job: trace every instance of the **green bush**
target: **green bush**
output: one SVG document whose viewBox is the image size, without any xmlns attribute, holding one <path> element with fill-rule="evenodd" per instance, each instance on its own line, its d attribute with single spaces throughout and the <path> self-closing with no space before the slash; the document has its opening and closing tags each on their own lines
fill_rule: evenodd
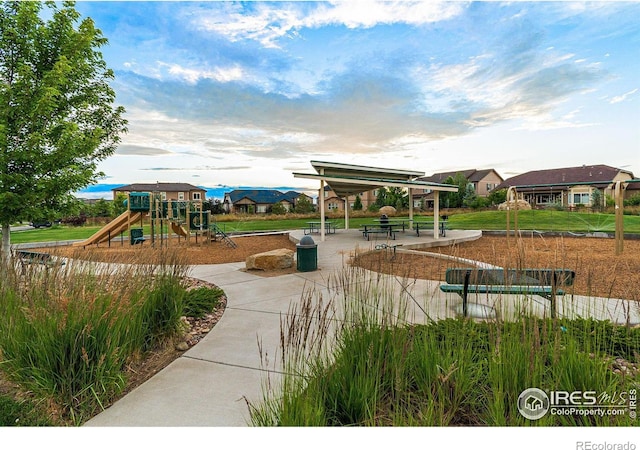
<svg viewBox="0 0 640 450">
<path fill-rule="evenodd" d="M 184 306 L 184 315 L 191 317 L 201 318 L 205 315 L 215 310 L 219 303 L 221 298 L 224 293 L 220 288 L 214 288 L 201 287 L 187 291 Z"/>
</svg>

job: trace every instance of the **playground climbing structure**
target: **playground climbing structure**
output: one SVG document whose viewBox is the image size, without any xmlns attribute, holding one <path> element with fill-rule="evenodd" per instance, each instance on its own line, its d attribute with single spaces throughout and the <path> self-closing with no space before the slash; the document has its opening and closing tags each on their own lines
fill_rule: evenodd
<svg viewBox="0 0 640 450">
<path fill-rule="evenodd" d="M 150 234 L 149 239 L 141 239 L 131 240 L 132 244 L 150 241 L 152 246 L 169 246 L 173 235 L 177 236 L 179 241 L 183 239 L 189 244 L 194 237 L 196 244 L 201 236 L 203 241 L 214 241 L 221 238 L 228 247 L 234 248 L 237 246 L 226 233 L 210 221 L 210 211 L 204 211 L 202 201 L 168 200 L 162 198 L 160 193 L 130 193 L 126 202 L 127 210 L 86 240 L 73 244 L 77 246 L 97 245 L 105 242 L 111 245 L 111 240 L 127 232 L 129 236 L 141 236 L 145 218 L 150 224 Z"/>
</svg>

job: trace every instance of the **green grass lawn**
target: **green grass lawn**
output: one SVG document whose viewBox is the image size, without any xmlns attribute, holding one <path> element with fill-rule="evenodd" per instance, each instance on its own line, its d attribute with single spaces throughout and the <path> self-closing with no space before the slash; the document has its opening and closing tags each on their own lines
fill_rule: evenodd
<svg viewBox="0 0 640 450">
<path fill-rule="evenodd" d="M 518 228 L 522 230 L 552 231 L 559 232 L 600 232 L 615 233 L 615 216 L 611 214 L 587 213 L 543 210 L 531 210 L 518 212 Z M 263 217 L 248 216 L 245 220 L 224 221 L 224 216 L 217 223 L 225 233 L 237 233 L 263 231 L 279 231 L 305 228 L 308 221 L 319 220 L 319 217 L 290 219 L 277 216 Z M 86 239 L 99 230 L 100 226 L 67 227 L 61 224 L 50 228 L 29 230 L 12 233 L 11 240 L 13 244 L 36 242 L 51 242 L 82 239 Z M 473 230 L 505 230 L 507 214 L 503 211 L 480 211 L 474 212 L 453 214 L 449 216 L 448 225 L 449 229 Z M 640 216 L 624 215 L 624 233 L 640 233 Z M 366 223 L 372 223 L 375 217 L 350 218 L 350 228 L 356 229 Z M 339 228 L 344 228 L 344 218 L 329 219 Z M 422 216 L 416 213 L 415 220 L 432 220 L 432 216 Z M 512 212 L 510 229 L 514 228 L 515 216 Z M 147 235 L 151 232 L 148 223 L 144 228 Z"/>
</svg>

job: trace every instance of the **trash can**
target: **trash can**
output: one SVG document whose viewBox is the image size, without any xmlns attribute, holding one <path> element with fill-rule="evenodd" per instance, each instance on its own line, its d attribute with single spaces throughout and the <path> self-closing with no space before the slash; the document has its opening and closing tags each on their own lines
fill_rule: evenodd
<svg viewBox="0 0 640 450">
<path fill-rule="evenodd" d="M 297 245 L 297 271 L 306 272 L 317 270 L 317 245 L 311 237 L 312 236 L 304 236 Z"/>
</svg>

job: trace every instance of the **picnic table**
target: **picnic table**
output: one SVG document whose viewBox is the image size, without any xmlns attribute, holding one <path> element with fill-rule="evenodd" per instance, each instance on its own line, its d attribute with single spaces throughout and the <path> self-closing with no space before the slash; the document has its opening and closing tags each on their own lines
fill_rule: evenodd
<svg viewBox="0 0 640 450">
<path fill-rule="evenodd" d="M 417 236 L 420 236 L 420 229 L 424 230 L 429 231 L 433 230 L 434 222 L 432 221 L 422 221 L 418 222 L 414 222 L 414 227 L 416 231 Z M 439 223 L 439 232 L 440 236 L 446 236 L 446 221 L 442 220 Z"/>
<path fill-rule="evenodd" d="M 381 219 L 374 219 L 374 221 L 379 223 L 382 225 L 390 224 L 395 225 L 402 228 L 403 233 L 404 232 L 406 228 L 411 222 L 410 220 L 406 219 L 391 219 L 389 218 L 385 219 L 379 218 Z"/>
<path fill-rule="evenodd" d="M 395 234 L 400 225 L 392 223 L 375 223 L 373 224 L 363 224 L 361 230 L 365 239 L 370 240 L 370 236 L 373 234 L 384 234 L 389 237 L 395 240 Z"/>
<path fill-rule="evenodd" d="M 306 235 L 314 233 L 320 233 L 321 225 L 322 227 L 322 222 L 318 221 L 311 221 L 307 222 L 307 226 L 304 230 L 304 234 Z M 329 221 L 325 221 L 325 231 L 328 235 L 336 232 L 336 226 L 334 222 Z"/>
</svg>

